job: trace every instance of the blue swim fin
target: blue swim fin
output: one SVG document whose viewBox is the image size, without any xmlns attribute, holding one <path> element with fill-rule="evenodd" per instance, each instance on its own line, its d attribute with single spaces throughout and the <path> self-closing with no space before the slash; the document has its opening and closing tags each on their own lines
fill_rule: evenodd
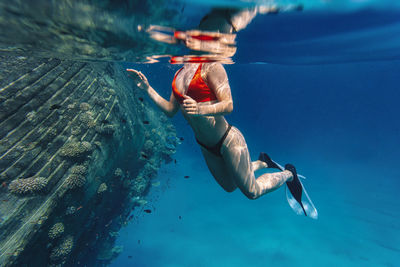
<svg viewBox="0 0 400 267">
<path fill-rule="evenodd" d="M 293 174 L 293 178 L 292 181 L 286 181 L 287 187 L 295 200 L 296 200 L 301 207 L 303 211 L 305 216 L 307 216 L 307 214 L 302 203 L 302 195 L 303 189 L 302 185 L 299 180 L 296 169 L 292 164 L 286 164 L 284 169 L 289 171 Z"/>
<path fill-rule="evenodd" d="M 299 178 L 306 179 L 303 175 L 297 173 L 297 172 L 293 165 L 288 164 L 284 167 L 278 163 L 274 161 L 265 153 L 261 153 L 259 159 L 267 163 L 267 167 L 274 166 L 270 168 L 275 168 L 283 171 L 287 169 L 293 173 L 291 166 L 293 168 L 297 178 L 290 182 L 287 182 L 286 193 L 287 200 L 290 206 L 295 213 L 299 215 L 303 214 L 313 219 L 318 219 L 318 212 L 308 194 L 304 186 Z"/>
</svg>

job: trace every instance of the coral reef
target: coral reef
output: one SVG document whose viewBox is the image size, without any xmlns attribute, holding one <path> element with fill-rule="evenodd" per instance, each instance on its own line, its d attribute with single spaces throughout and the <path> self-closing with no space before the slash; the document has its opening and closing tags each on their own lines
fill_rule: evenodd
<svg viewBox="0 0 400 267">
<path fill-rule="evenodd" d="M 106 90 L 108 91 L 110 95 L 115 95 L 116 93 L 117 92 L 113 89 L 109 88 Z"/>
<path fill-rule="evenodd" d="M 37 115 L 35 111 L 32 111 L 30 112 L 26 115 L 27 122 L 28 121 L 32 123 L 35 123 L 37 120 Z"/>
<path fill-rule="evenodd" d="M 71 168 L 70 175 L 66 178 L 65 185 L 68 187 L 66 188 L 72 189 L 76 188 L 81 187 L 86 183 L 86 179 L 85 177 L 87 173 L 87 167 L 84 165 L 76 165 Z"/>
<path fill-rule="evenodd" d="M 114 177 L 117 178 L 123 178 L 124 174 L 121 168 L 117 168 L 114 172 Z"/>
<path fill-rule="evenodd" d="M 47 178 L 41 177 L 29 177 L 31 178 L 19 179 L 14 180 L 9 184 L 8 188 L 11 193 L 18 194 L 22 194 L 37 193 L 43 190 L 46 186 L 48 182 Z"/>
<path fill-rule="evenodd" d="M 61 236 L 64 232 L 64 227 L 63 223 L 60 222 L 55 224 L 50 228 L 48 235 L 50 239 L 55 239 Z"/>
<path fill-rule="evenodd" d="M 95 127 L 96 132 L 102 135 L 107 136 L 112 136 L 114 134 L 115 130 L 115 126 L 113 125 L 108 124 L 106 125 L 99 125 Z"/>
<path fill-rule="evenodd" d="M 105 101 L 102 99 L 98 97 L 93 97 L 93 101 L 94 105 L 96 105 L 100 107 L 104 107 L 105 105 Z"/>
<path fill-rule="evenodd" d="M 157 162 L 153 159 L 151 159 L 144 165 L 142 173 L 145 176 L 151 178 L 155 176 L 159 167 L 159 163 Z"/>
<path fill-rule="evenodd" d="M 123 246 L 116 246 L 111 249 L 107 247 L 103 248 L 103 249 L 99 254 L 97 258 L 97 259 L 102 261 L 111 260 L 117 257 L 123 250 Z"/>
<path fill-rule="evenodd" d="M 76 136 L 80 134 L 81 132 L 81 127 L 79 126 L 73 126 L 71 129 L 71 133 L 72 135 L 76 135 Z"/>
<path fill-rule="evenodd" d="M 71 253 L 74 244 L 74 240 L 73 236 L 69 235 L 62 240 L 60 244 L 51 251 L 50 257 L 51 261 L 56 262 L 61 260 Z"/>
<path fill-rule="evenodd" d="M 84 141 L 82 142 L 71 142 L 64 145 L 60 150 L 60 155 L 67 158 L 72 159 L 80 159 L 86 156 L 91 152 L 92 152 L 92 145 L 88 142 Z"/>
<path fill-rule="evenodd" d="M 76 165 L 71 168 L 71 173 L 73 174 L 85 176 L 87 173 L 87 167 L 84 165 Z"/>
<path fill-rule="evenodd" d="M 76 174 L 70 174 L 66 179 L 65 184 L 68 189 L 72 189 L 81 187 L 86 183 L 86 179 L 84 176 Z"/>
<path fill-rule="evenodd" d="M 96 124 L 96 123 L 93 117 L 93 113 L 91 111 L 87 111 L 79 115 L 79 120 L 81 123 L 82 127 L 89 128 L 93 128 Z"/>
<path fill-rule="evenodd" d="M 67 208 L 65 214 L 67 215 L 71 215 L 75 213 L 76 211 L 76 207 L 74 206 L 70 206 L 68 207 Z"/>
<path fill-rule="evenodd" d="M 80 110 L 84 111 L 88 111 L 90 108 L 90 104 L 86 103 L 87 102 L 82 102 L 79 107 L 80 109 Z"/>
<path fill-rule="evenodd" d="M 137 101 L 138 96 L 144 96 L 134 88 L 126 90 L 130 85 L 120 67 L 109 63 L 96 64 L 50 59 L 32 59 L 25 61 L 27 71 L 23 74 L 19 65 L 12 69 L 7 63 L 13 60 L 0 60 L 13 76 L 8 83 L 0 79 L 1 86 L 0 98 L 8 102 L 7 108 L 1 107 L 0 147 L 3 157 L 0 162 L 0 169 L 3 186 L 10 184 L 0 192 L 5 201 L 0 202 L 0 211 L 13 210 L 0 218 L 0 266 L 105 266 L 118 252 L 120 248 L 114 248 L 116 232 L 127 223 L 133 207 L 148 203 L 144 198 L 150 185 L 151 178 L 155 176 L 166 154 L 174 153 L 177 140 L 174 129 L 159 112 L 153 109 L 144 101 Z M 40 191 L 40 195 L 20 197 L 10 195 L 10 193 L 21 194 L 36 193 Z M 14 180 L 18 177 L 32 177 Z M 138 201 L 131 201 L 137 195 Z M 99 254 L 101 261 L 96 259 Z"/>
<path fill-rule="evenodd" d="M 106 191 L 107 191 L 108 187 L 107 187 L 106 183 L 102 183 L 102 185 L 101 183 L 97 191 L 98 194 L 102 193 Z"/>
<path fill-rule="evenodd" d="M 149 184 L 149 179 L 145 177 L 141 174 L 139 174 L 134 180 L 132 186 L 131 185 L 131 190 L 134 196 L 138 196 L 143 194 L 147 188 Z"/>
<path fill-rule="evenodd" d="M 154 142 L 150 140 L 146 140 L 143 146 L 143 152 L 146 153 L 147 156 L 151 156 L 153 153 L 154 146 Z"/>
</svg>

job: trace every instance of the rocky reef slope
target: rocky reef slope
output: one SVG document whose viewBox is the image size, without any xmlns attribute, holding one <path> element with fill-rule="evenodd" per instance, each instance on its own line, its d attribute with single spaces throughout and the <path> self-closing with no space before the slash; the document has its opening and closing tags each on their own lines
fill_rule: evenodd
<svg viewBox="0 0 400 267">
<path fill-rule="evenodd" d="M 31 59 L 24 57 L 12 57 L 0 53 L 0 258 L 0 266 L 96 266 L 106 265 L 121 249 L 113 247 L 117 232 L 126 223 L 131 210 L 141 202 L 162 161 L 170 161 L 177 142 L 174 126 L 168 123 L 166 117 L 147 105 L 139 89 L 134 88 L 119 65 L 108 63 L 90 63 L 53 59 Z"/>
</svg>

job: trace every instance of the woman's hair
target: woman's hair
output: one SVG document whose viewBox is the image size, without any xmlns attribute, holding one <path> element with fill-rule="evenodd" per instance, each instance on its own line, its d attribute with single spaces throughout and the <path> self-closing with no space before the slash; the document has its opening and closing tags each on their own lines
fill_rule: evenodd
<svg viewBox="0 0 400 267">
<path fill-rule="evenodd" d="M 235 33 L 236 31 L 235 27 L 232 24 L 231 18 L 232 18 L 234 14 L 238 13 L 241 9 L 227 8 L 213 8 L 210 13 L 203 17 L 199 24 L 198 29 L 202 31 L 208 31 L 224 33 Z"/>
</svg>

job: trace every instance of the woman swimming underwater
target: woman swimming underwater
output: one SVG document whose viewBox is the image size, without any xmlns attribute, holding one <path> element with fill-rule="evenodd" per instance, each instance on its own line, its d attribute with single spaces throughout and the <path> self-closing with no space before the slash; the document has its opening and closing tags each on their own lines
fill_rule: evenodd
<svg viewBox="0 0 400 267">
<path fill-rule="evenodd" d="M 218 63 L 186 63 L 175 75 L 172 84 L 172 91 L 169 101 L 160 96 L 150 85 L 147 79 L 141 72 L 131 69 L 127 69 L 136 81 L 139 88 L 145 91 L 156 105 L 169 117 L 174 116 L 180 108 L 182 113 L 192 128 L 208 167 L 218 184 L 227 192 L 233 192 L 237 187 L 250 199 L 255 199 L 267 193 L 274 191 L 286 183 L 296 201 L 302 206 L 301 200 L 302 186 L 298 178 L 295 167 L 291 164 L 287 164 L 284 171 L 272 173 L 266 173 L 256 178 L 254 172 L 264 168 L 280 168 L 277 164 L 269 158 L 267 154 L 261 153 L 257 161 L 252 162 L 250 156 L 245 139 L 240 131 L 225 120 L 224 115 L 232 112 L 233 104 L 230 87 L 226 72 L 222 64 Z M 302 208 L 305 214 L 307 212 Z"/>
<path fill-rule="evenodd" d="M 261 196 L 277 189 L 286 183 L 290 192 L 285 192 L 290 206 L 298 214 L 303 214 L 315 219 L 319 215 L 302 184 L 294 166 L 286 163 L 285 169 L 275 162 L 265 153 L 260 153 L 258 160 L 252 162 L 250 156 L 246 142 L 242 134 L 238 129 L 227 122 L 223 115 L 233 112 L 233 104 L 230 87 L 226 71 L 220 62 L 199 61 L 201 62 L 185 63 L 183 67 L 177 71 L 172 82 L 172 91 L 169 101 L 160 96 L 150 85 L 146 77 L 141 72 L 131 69 L 127 69 L 137 86 L 146 92 L 155 104 L 169 117 L 174 116 L 179 109 L 192 128 L 197 142 L 200 146 L 203 155 L 210 172 L 221 187 L 228 192 L 232 192 L 237 188 L 250 199 L 256 199 Z M 199 27 L 201 36 L 205 34 L 214 37 L 221 33 L 232 34 L 246 27 L 259 11 L 259 7 L 252 9 L 214 9 L 201 20 Z M 185 41 L 187 46 L 195 50 L 199 47 L 216 48 L 206 51 L 212 51 L 220 53 L 220 43 L 205 41 L 192 47 L 190 35 Z M 255 171 L 265 168 L 276 168 L 279 172 L 263 174 L 256 178 Z M 268 9 L 264 8 L 264 12 L 275 11 L 275 6 Z M 304 192 L 305 199 L 301 200 Z"/>
</svg>

